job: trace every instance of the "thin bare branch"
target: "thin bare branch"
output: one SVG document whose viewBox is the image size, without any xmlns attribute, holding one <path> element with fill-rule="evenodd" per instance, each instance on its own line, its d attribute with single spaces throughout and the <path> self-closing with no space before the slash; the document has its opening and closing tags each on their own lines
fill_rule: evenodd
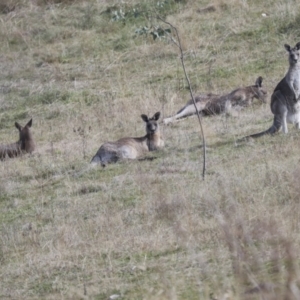
<svg viewBox="0 0 300 300">
<path fill-rule="evenodd" d="M 177 28 L 169 22 L 168 22 L 164 20 L 159 16 L 157 16 L 157 19 L 168 25 L 175 31 L 176 35 L 177 41 L 171 36 L 171 40 L 179 49 L 180 53 L 180 57 L 183 69 L 188 85 L 191 97 L 193 101 L 194 106 L 197 113 L 198 120 L 200 127 L 202 137 L 203 153 L 203 165 L 202 174 L 203 180 L 205 179 L 206 163 L 206 142 L 200 114 L 198 109 L 196 103 L 192 89 L 189 77 L 188 77 L 184 61 L 184 56 L 182 48 L 180 39 Z"/>
</svg>

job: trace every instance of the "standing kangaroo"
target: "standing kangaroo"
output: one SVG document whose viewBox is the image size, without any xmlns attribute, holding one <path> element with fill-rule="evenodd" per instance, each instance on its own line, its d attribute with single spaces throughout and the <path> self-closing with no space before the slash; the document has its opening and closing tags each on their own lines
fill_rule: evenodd
<svg viewBox="0 0 300 300">
<path fill-rule="evenodd" d="M 16 142 L 11 144 L 5 145 L 0 145 L 0 159 L 2 160 L 8 157 L 11 158 L 19 156 L 25 153 L 31 153 L 33 152 L 35 148 L 35 144 L 31 133 L 30 128 L 32 125 L 32 118 L 23 128 L 19 123 L 15 122 L 15 126 L 19 131 L 19 140 Z"/>
<path fill-rule="evenodd" d="M 271 97 L 271 110 L 274 115 L 273 125 L 267 130 L 259 133 L 247 136 L 244 139 L 260 137 L 267 134 L 273 134 L 277 132 L 282 128 L 283 132 L 288 134 L 287 122 L 296 125 L 296 128 L 300 129 L 300 60 L 300 42 L 298 42 L 293 49 L 287 44 L 283 45 L 289 54 L 289 67 L 288 71 L 283 79 L 277 84 Z"/>
<path fill-rule="evenodd" d="M 91 163 L 100 163 L 104 167 L 109 163 L 116 162 L 121 159 L 135 159 L 141 156 L 147 152 L 157 150 L 164 146 L 164 142 L 161 135 L 159 127 L 158 122 L 157 122 L 160 116 L 160 112 L 156 112 L 152 118 L 148 118 L 146 115 L 142 114 L 141 117 L 146 124 L 146 135 L 142 137 L 128 137 L 122 138 L 114 142 L 107 142 L 102 145 L 99 149 L 94 157 L 92 158 Z"/>
<path fill-rule="evenodd" d="M 214 115 L 219 114 L 224 112 L 228 113 L 233 106 L 237 106 L 244 107 L 249 106 L 253 102 L 254 98 L 261 100 L 264 103 L 266 103 L 267 91 L 263 89 L 262 84 L 263 79 L 261 76 L 256 79 L 256 81 L 254 85 L 236 89 L 230 93 L 222 96 L 214 94 L 203 94 L 195 97 L 196 105 L 199 112 L 203 115 Z M 174 116 L 167 118 L 163 120 L 164 124 L 168 124 L 178 119 L 183 118 L 196 114 L 196 110 L 192 99 L 187 102 L 187 103 L 184 107 L 177 112 Z"/>
</svg>

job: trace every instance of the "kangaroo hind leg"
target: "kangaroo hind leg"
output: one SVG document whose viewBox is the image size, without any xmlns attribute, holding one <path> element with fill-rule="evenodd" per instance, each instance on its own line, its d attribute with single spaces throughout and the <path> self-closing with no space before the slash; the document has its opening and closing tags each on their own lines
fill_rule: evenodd
<svg viewBox="0 0 300 300">
<path fill-rule="evenodd" d="M 284 134 L 288 133 L 287 121 L 288 113 L 288 109 L 287 107 L 285 98 L 281 91 L 277 91 L 273 93 L 271 101 L 271 109 L 274 115 L 274 126 L 278 131 L 282 126 L 282 130 Z"/>
<path fill-rule="evenodd" d="M 177 114 L 171 117 L 164 119 L 164 124 L 168 124 L 175 121 L 176 120 L 190 116 L 196 114 L 196 110 L 194 104 L 188 104 L 180 110 L 179 110 Z M 197 102 L 196 105 L 198 109 L 198 110 L 200 113 L 203 109 L 205 105 L 204 103 Z"/>
</svg>

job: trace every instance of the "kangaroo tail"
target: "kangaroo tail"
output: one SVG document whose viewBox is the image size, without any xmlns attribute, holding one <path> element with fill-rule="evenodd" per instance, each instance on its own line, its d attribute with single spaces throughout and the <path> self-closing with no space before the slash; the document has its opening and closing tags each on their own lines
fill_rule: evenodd
<svg viewBox="0 0 300 300">
<path fill-rule="evenodd" d="M 251 138 L 258 138 L 265 135 L 272 135 L 279 131 L 279 128 L 278 128 L 273 124 L 268 130 L 260 132 L 255 134 L 249 135 L 238 140 L 238 142 L 242 141 L 246 141 L 250 139 Z"/>
</svg>

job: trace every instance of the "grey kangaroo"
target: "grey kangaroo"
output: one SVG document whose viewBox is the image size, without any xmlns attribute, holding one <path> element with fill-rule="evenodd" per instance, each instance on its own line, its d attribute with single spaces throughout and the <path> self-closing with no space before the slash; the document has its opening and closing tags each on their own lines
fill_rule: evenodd
<svg viewBox="0 0 300 300">
<path fill-rule="evenodd" d="M 253 138 L 257 138 L 267 134 L 273 134 L 277 132 L 282 128 L 284 133 L 288 133 L 287 122 L 296 125 L 296 128 L 300 129 L 300 60 L 300 42 L 298 42 L 293 49 L 287 44 L 283 45 L 289 54 L 289 67 L 288 71 L 283 79 L 277 84 L 271 97 L 271 110 L 274 115 L 273 125 L 267 130 L 262 132 L 244 137 L 243 139 Z"/>
<path fill-rule="evenodd" d="M 262 84 L 263 79 L 261 76 L 256 79 L 255 85 L 239 88 L 226 95 L 207 94 L 203 94 L 195 97 L 196 105 L 199 112 L 203 115 L 214 115 L 219 114 L 224 112 L 228 113 L 232 107 L 237 106 L 244 107 L 248 106 L 253 103 L 254 98 L 258 99 L 264 103 L 266 103 L 267 91 L 263 89 Z M 197 113 L 193 102 L 191 98 L 184 107 L 177 112 L 174 116 L 167 118 L 163 120 L 164 124 L 168 124 L 178 119 L 184 118 Z"/>
<path fill-rule="evenodd" d="M 19 156 L 25 153 L 31 153 L 33 152 L 35 148 L 35 144 L 31 133 L 30 128 L 32 125 L 32 118 L 23 128 L 19 123 L 15 122 L 15 126 L 19 131 L 19 140 L 16 142 L 11 144 L 5 145 L 0 145 L 0 159 L 2 160 L 8 157 L 11 158 Z"/>
<path fill-rule="evenodd" d="M 135 159 L 140 157 L 149 151 L 158 150 L 164 146 L 164 142 L 161 135 L 159 127 L 158 122 L 157 122 L 160 116 L 160 112 L 156 112 L 152 118 L 148 118 L 146 115 L 142 114 L 141 117 L 146 124 L 146 135 L 142 137 L 128 137 L 122 138 L 114 142 L 107 142 L 102 145 L 99 149 L 94 157 L 92 158 L 91 163 L 100 163 L 104 167 L 109 163 L 117 162 L 118 160 L 125 159 Z"/>
</svg>

